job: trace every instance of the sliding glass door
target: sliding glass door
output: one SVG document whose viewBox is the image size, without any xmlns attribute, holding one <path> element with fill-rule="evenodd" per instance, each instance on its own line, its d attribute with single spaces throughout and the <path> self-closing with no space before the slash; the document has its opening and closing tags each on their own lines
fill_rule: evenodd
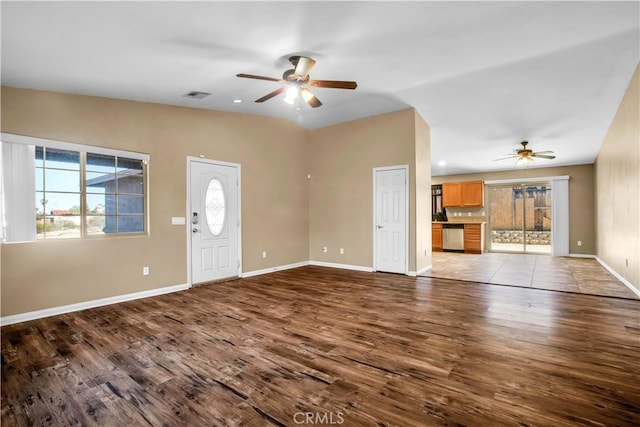
<svg viewBox="0 0 640 427">
<path fill-rule="evenodd" d="M 511 252 L 545 254 L 551 254 L 552 200 L 552 191 L 550 183 L 535 183 L 504 186 L 489 186 L 489 226 L 490 232 L 489 247 L 492 252 Z"/>
</svg>

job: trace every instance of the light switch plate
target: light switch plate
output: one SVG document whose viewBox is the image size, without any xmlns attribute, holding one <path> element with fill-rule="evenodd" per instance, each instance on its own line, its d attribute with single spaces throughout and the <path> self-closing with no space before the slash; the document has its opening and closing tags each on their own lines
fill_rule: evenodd
<svg viewBox="0 0 640 427">
<path fill-rule="evenodd" d="M 185 217 L 172 217 L 171 224 L 174 225 L 184 225 L 186 224 L 186 220 Z"/>
</svg>

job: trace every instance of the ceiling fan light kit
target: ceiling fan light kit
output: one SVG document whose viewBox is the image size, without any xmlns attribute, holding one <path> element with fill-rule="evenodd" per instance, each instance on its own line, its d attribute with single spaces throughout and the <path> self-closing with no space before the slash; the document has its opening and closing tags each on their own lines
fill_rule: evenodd
<svg viewBox="0 0 640 427">
<path fill-rule="evenodd" d="M 519 165 L 527 165 L 533 162 L 533 159 L 529 157 L 521 157 L 516 160 L 516 164 Z"/>
<path fill-rule="evenodd" d="M 532 150 L 527 148 L 528 141 L 521 141 L 522 148 L 516 151 L 515 153 L 503 158 L 496 159 L 493 161 L 497 161 L 509 159 L 516 159 L 516 165 L 528 165 L 534 162 L 534 158 L 550 159 L 555 159 L 555 155 L 553 155 L 553 151 L 547 150 L 536 152 Z"/>
<path fill-rule="evenodd" d="M 296 99 L 301 96 L 307 104 L 316 109 L 324 104 L 306 87 L 310 86 L 322 88 L 347 89 L 355 90 L 358 84 L 354 81 L 310 80 L 309 71 L 315 66 L 316 61 L 311 58 L 302 56 L 290 56 L 289 61 L 293 64 L 294 68 L 285 71 L 281 79 L 240 73 L 236 75 L 237 77 L 271 81 L 287 84 L 286 86 L 275 90 L 255 101 L 257 103 L 262 103 L 278 95 L 283 92 L 287 92 L 284 101 L 289 104 L 293 104 Z"/>
<path fill-rule="evenodd" d="M 300 93 L 300 89 L 299 87 L 295 85 L 290 85 L 286 90 L 286 95 L 283 101 L 291 105 L 294 103 L 295 99 L 297 99 Z"/>
</svg>

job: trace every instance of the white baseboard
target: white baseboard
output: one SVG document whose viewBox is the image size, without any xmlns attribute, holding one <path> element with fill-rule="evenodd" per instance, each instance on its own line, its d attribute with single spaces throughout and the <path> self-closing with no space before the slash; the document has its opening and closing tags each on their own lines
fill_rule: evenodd
<svg viewBox="0 0 640 427">
<path fill-rule="evenodd" d="M 640 297 L 640 290 L 635 287 L 631 283 L 618 273 L 601 259 L 595 255 L 595 259 L 606 269 L 626 286 L 639 297 Z"/>
<path fill-rule="evenodd" d="M 420 275 L 430 270 L 432 270 L 432 265 L 429 265 L 422 268 L 423 269 L 418 270 L 416 276 Z"/>
<path fill-rule="evenodd" d="M 316 261 L 309 261 L 309 265 L 325 267 L 332 268 L 352 270 L 366 272 L 372 272 L 374 271 L 372 267 L 345 264 L 335 263 Z M 432 269 L 432 264 L 421 269 L 417 272 L 413 271 L 408 271 L 407 275 L 411 277 L 415 277 L 420 274 Z"/>
<path fill-rule="evenodd" d="M 577 258 L 591 258 L 593 259 L 598 258 L 594 255 L 590 254 L 577 254 L 571 253 L 567 256 Z"/>
<path fill-rule="evenodd" d="M 300 262 L 284 265 L 274 267 L 258 270 L 242 273 L 242 278 L 246 278 L 265 274 L 279 271 L 291 269 L 305 266 L 309 265 L 309 261 Z"/>
<path fill-rule="evenodd" d="M 352 270 L 366 272 L 373 272 L 373 268 L 371 267 L 343 264 L 326 262 L 316 261 L 309 261 L 309 265 L 333 268 Z"/>
<path fill-rule="evenodd" d="M 172 286 L 159 288 L 150 290 L 99 299 L 34 311 L 7 316 L 0 318 L 0 325 L 3 326 L 43 318 L 82 310 L 102 306 L 149 297 L 180 291 L 190 288 L 188 284 L 181 284 Z"/>
</svg>

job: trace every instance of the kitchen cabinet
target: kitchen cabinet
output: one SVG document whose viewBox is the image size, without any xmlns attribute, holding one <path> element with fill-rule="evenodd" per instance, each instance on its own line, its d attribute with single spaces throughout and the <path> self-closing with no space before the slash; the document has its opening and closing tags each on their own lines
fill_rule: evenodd
<svg viewBox="0 0 640 427">
<path fill-rule="evenodd" d="M 442 203 L 443 207 L 449 207 L 460 206 L 462 205 L 461 190 L 461 183 L 457 182 L 450 183 L 442 183 Z"/>
<path fill-rule="evenodd" d="M 439 223 L 432 223 L 432 251 L 442 251 L 443 248 L 442 245 L 443 244 L 442 237 L 443 224 Z"/>
<path fill-rule="evenodd" d="M 457 182 L 443 183 L 442 187 L 443 207 L 484 207 L 484 200 L 483 195 L 484 185 L 483 181 L 468 181 L 466 182 Z"/>
<path fill-rule="evenodd" d="M 484 249 L 484 229 L 483 224 L 464 224 L 464 249 L 465 253 L 470 253 L 481 254 Z"/>
<path fill-rule="evenodd" d="M 483 197 L 484 184 L 483 181 L 471 181 L 469 182 L 463 182 L 461 186 L 461 191 L 462 207 L 483 207 L 484 202 Z"/>
</svg>

